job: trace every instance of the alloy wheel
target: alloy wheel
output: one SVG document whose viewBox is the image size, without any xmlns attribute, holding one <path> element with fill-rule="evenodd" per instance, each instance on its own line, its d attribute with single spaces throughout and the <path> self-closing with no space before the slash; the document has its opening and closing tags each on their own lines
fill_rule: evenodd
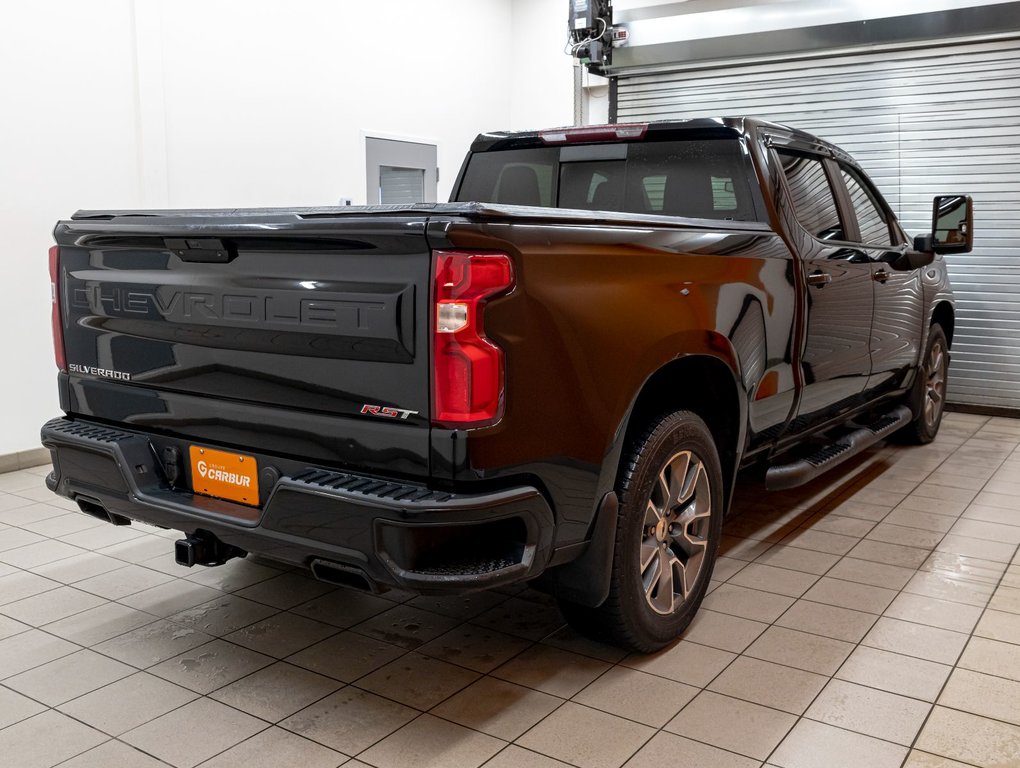
<svg viewBox="0 0 1020 768">
<path fill-rule="evenodd" d="M 924 414 L 925 424 L 930 428 L 934 428 L 938 422 L 944 403 L 946 375 L 946 357 L 944 348 L 941 342 L 937 340 L 932 346 L 928 358 L 925 372 L 927 377 L 924 404 Z"/>
<path fill-rule="evenodd" d="M 647 503 L 640 547 L 640 574 L 646 601 L 657 614 L 667 615 L 674 613 L 692 593 L 706 561 L 712 509 L 710 480 L 703 461 L 692 451 L 682 451 L 671 457 L 660 470 Z"/>
</svg>

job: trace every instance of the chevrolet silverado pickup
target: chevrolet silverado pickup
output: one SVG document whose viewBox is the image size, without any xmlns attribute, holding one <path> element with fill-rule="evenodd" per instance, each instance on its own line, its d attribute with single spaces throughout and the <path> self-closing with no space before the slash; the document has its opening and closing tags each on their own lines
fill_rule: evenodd
<svg viewBox="0 0 1020 768">
<path fill-rule="evenodd" d="M 56 225 L 50 265 L 61 415 L 41 429 L 54 466 L 47 485 L 89 514 L 121 526 L 135 520 L 183 532 L 175 547 L 178 563 L 211 566 L 250 552 L 309 569 L 320 580 L 365 589 L 444 594 L 528 582 L 555 595 L 567 619 L 584 631 L 643 652 L 667 645 L 690 622 L 705 593 L 739 469 L 763 464 L 768 488 L 799 486 L 893 433 L 927 443 L 940 427 L 955 319 L 943 254 L 970 250 L 973 234 L 970 197 L 957 195 L 935 198 L 931 231 L 910 240 L 876 187 L 849 154 L 805 132 L 742 117 L 483 134 L 474 141 L 447 204 L 304 209 L 81 211 Z"/>
</svg>

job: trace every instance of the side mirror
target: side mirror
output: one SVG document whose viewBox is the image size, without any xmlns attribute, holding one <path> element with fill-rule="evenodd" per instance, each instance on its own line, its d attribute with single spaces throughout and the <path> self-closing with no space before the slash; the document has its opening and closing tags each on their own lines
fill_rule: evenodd
<svg viewBox="0 0 1020 768">
<path fill-rule="evenodd" d="M 965 195 L 946 195 L 934 197 L 932 220 L 932 234 L 916 237 L 914 245 L 915 250 L 941 254 L 971 252 L 973 244 L 973 220 L 972 197 Z"/>
<path fill-rule="evenodd" d="M 932 263 L 936 254 L 932 251 L 921 251 L 915 250 L 902 253 L 896 253 L 890 254 L 894 257 L 891 262 L 892 268 L 899 271 L 907 271 L 921 268 Z"/>
</svg>

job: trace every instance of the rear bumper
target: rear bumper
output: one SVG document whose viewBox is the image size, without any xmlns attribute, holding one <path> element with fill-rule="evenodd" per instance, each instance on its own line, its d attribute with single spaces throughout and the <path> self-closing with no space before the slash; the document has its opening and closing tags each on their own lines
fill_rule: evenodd
<svg viewBox="0 0 1020 768">
<path fill-rule="evenodd" d="M 50 450 L 54 469 L 46 481 L 51 490 L 76 502 L 91 514 L 102 512 L 185 532 L 204 531 L 235 547 L 296 565 L 308 566 L 314 561 L 324 561 L 363 576 L 371 587 L 397 587 L 424 593 L 469 591 L 528 580 L 540 575 L 550 557 L 553 537 L 553 513 L 546 499 L 533 487 L 525 486 L 478 494 L 447 493 L 416 485 L 314 467 L 252 451 L 259 464 L 263 503 L 261 510 L 191 493 L 186 473 L 172 486 L 160 457 L 169 446 L 187 455 L 187 442 L 60 417 L 42 427 L 42 444 Z"/>
</svg>

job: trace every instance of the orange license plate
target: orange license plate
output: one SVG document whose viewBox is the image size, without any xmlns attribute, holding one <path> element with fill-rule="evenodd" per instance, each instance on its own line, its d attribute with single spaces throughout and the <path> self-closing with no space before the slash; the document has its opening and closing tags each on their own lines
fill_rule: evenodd
<svg viewBox="0 0 1020 768">
<path fill-rule="evenodd" d="M 223 451 L 192 445 L 190 449 L 190 459 L 192 474 L 192 486 L 194 492 L 257 507 L 259 500 L 257 460 L 251 456 Z"/>
</svg>

